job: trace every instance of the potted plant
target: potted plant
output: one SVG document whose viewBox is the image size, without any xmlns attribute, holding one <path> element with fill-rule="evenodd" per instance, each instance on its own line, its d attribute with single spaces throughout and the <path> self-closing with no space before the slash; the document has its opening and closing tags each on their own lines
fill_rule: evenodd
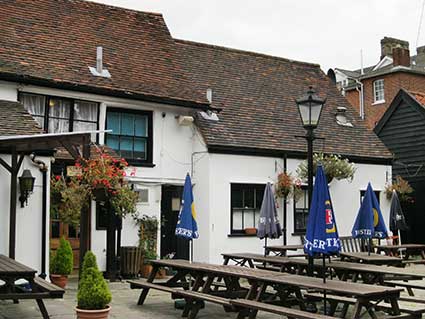
<svg viewBox="0 0 425 319">
<path fill-rule="evenodd" d="M 397 175 L 394 182 L 385 186 L 385 193 L 388 199 L 390 200 L 392 196 L 393 190 L 395 190 L 400 200 L 400 202 L 405 203 L 412 203 L 413 199 L 410 195 L 415 190 L 410 186 L 409 182 L 402 178 L 401 176 Z"/>
<path fill-rule="evenodd" d="M 59 246 L 55 254 L 51 254 L 50 269 L 50 279 L 52 283 L 62 288 L 65 288 L 68 280 L 68 275 L 72 273 L 73 267 L 73 254 L 71 246 L 69 242 L 63 236 L 60 240 Z"/>
<path fill-rule="evenodd" d="M 144 249 L 143 262 L 141 273 L 142 277 L 147 278 L 152 271 L 153 268 L 149 261 L 153 260 L 157 259 L 157 257 L 156 252 L 152 249 L 149 248 L 145 250 Z"/>
<path fill-rule="evenodd" d="M 105 319 L 109 317 L 110 308 L 109 304 L 112 298 L 110 291 L 106 282 L 98 268 L 95 256 L 92 252 L 88 251 L 84 257 L 78 289 L 77 298 L 77 305 L 75 308 L 78 319 Z"/>
<path fill-rule="evenodd" d="M 313 173 L 315 174 L 317 168 L 317 164 L 320 163 L 322 164 L 326 174 L 327 182 L 330 184 L 335 177 L 338 180 L 347 179 L 351 182 L 353 180 L 355 171 L 356 169 L 354 163 L 349 162 L 348 159 L 342 159 L 341 156 L 332 154 L 328 155 L 321 153 L 315 153 L 313 156 Z M 307 161 L 303 161 L 297 168 L 297 174 L 301 179 L 305 180 L 308 176 L 308 165 Z"/>
</svg>

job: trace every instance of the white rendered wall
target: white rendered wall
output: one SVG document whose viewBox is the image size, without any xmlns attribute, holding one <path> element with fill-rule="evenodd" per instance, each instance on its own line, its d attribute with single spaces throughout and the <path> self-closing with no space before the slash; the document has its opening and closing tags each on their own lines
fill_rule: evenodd
<svg viewBox="0 0 425 319">
<path fill-rule="evenodd" d="M 209 233 L 210 239 L 209 243 L 199 240 L 200 250 L 209 249 L 209 262 L 222 263 L 221 252 L 247 252 L 262 253 L 264 242 L 254 237 L 229 237 L 230 231 L 230 183 L 260 183 L 275 182 L 278 173 L 282 171 L 283 160 L 278 158 L 272 158 L 248 156 L 210 154 L 209 159 L 210 186 L 209 187 L 210 209 L 209 220 L 210 224 Z M 386 183 L 391 179 L 391 167 L 383 165 L 355 164 L 357 168 L 353 182 L 335 180 L 329 185 L 340 235 L 350 235 L 352 226 L 360 205 L 360 190 L 365 190 L 368 182 L 372 183 L 373 189 L 383 191 Z M 300 244 L 300 237 L 292 234 L 294 230 L 293 225 L 294 205 L 291 199 L 287 204 L 288 244 Z M 389 208 L 389 202 L 381 191 L 381 208 L 386 224 L 388 224 Z M 294 174 L 300 160 L 288 159 L 287 163 L 288 171 Z M 282 216 L 283 212 L 282 205 L 280 200 L 278 211 L 280 221 L 284 222 Z M 275 240 L 269 240 L 270 245 L 283 243 L 283 238 Z M 198 198 L 198 203 L 202 202 L 203 198 Z"/>
<path fill-rule="evenodd" d="M 42 175 L 38 167 L 34 166 L 28 157 L 25 157 L 18 175 L 20 177 L 24 169 L 30 169 L 32 175 L 36 178 L 35 181 L 34 191 L 28 199 L 28 205 L 21 209 L 19 199 L 17 202 L 16 225 L 16 245 L 15 256 L 16 260 L 41 272 L 41 251 L 42 209 Z M 10 174 L 6 169 L 0 166 L 0 180 L 4 181 L 0 185 L 0 202 L 3 203 L 0 215 L 0 253 L 9 256 L 9 230 L 10 204 Z M 46 271 L 48 271 L 48 254 L 49 234 L 47 231 L 46 242 L 46 250 L 47 254 L 46 267 Z M 50 170 L 50 158 L 46 157 L 39 157 L 38 159 L 47 164 Z M 10 163 L 10 155 L 0 155 L 1 158 Z M 47 212 L 46 228 L 49 229 L 49 212 Z M 18 185 L 18 198 L 19 196 L 19 183 Z"/>
</svg>

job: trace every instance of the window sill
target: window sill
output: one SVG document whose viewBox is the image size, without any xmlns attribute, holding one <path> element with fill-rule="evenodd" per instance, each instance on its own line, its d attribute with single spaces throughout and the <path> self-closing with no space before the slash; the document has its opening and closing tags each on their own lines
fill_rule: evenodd
<svg viewBox="0 0 425 319">
<path fill-rule="evenodd" d="M 126 160 L 127 162 L 130 166 L 143 167 L 153 168 L 156 167 L 156 164 L 152 163 L 148 163 L 142 162 L 135 160 Z"/>
<path fill-rule="evenodd" d="M 297 231 L 290 234 L 293 236 L 299 236 L 306 235 L 306 231 Z"/>
<path fill-rule="evenodd" d="M 227 237 L 255 237 L 258 235 L 254 234 L 249 234 L 239 233 L 236 233 L 232 234 L 228 234 Z"/>
<path fill-rule="evenodd" d="M 387 101 L 383 100 L 379 100 L 381 101 L 376 101 L 373 103 L 371 104 L 374 105 L 378 105 L 383 104 Z"/>
</svg>

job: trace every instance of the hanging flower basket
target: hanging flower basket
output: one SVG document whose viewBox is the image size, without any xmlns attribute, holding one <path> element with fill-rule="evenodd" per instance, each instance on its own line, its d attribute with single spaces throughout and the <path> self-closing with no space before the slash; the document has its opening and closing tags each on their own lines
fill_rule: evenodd
<svg viewBox="0 0 425 319">
<path fill-rule="evenodd" d="M 397 175 L 394 182 L 390 184 L 385 187 L 385 193 L 388 199 L 390 200 L 394 189 L 396 191 L 399 198 L 400 202 L 409 203 L 413 203 L 414 201 L 410 194 L 412 194 L 414 190 L 409 183 L 409 182 L 402 178 L 401 176 Z"/>
<path fill-rule="evenodd" d="M 354 163 L 349 162 L 348 159 L 344 159 L 337 155 L 327 155 L 315 153 L 313 156 L 313 174 L 317 173 L 316 172 L 318 163 L 322 164 L 325 171 L 326 176 L 328 184 L 331 183 L 334 178 L 338 180 L 347 179 L 351 182 L 353 180 L 356 169 Z M 297 170 L 297 174 L 301 179 L 306 180 L 308 176 L 308 164 L 306 160 L 298 166 Z"/>
<path fill-rule="evenodd" d="M 92 189 L 92 193 L 95 199 L 95 201 L 100 202 L 104 202 L 108 200 L 108 195 L 107 190 L 105 187 L 99 186 Z"/>
</svg>

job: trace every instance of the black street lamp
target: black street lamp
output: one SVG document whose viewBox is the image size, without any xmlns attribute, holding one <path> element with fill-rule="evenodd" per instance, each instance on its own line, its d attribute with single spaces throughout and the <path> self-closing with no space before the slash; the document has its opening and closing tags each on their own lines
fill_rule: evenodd
<svg viewBox="0 0 425 319">
<path fill-rule="evenodd" d="M 316 96 L 312 86 L 310 86 L 307 94 L 296 100 L 296 105 L 297 103 L 299 113 L 304 127 L 307 132 L 305 137 L 307 141 L 308 175 L 308 207 L 310 211 L 313 189 L 313 141 L 316 139 L 313 131 L 317 128 L 320 118 L 321 112 L 323 107 L 327 100 Z M 313 259 L 309 256 L 309 265 L 308 269 L 309 275 L 312 275 L 313 269 Z"/>
</svg>

